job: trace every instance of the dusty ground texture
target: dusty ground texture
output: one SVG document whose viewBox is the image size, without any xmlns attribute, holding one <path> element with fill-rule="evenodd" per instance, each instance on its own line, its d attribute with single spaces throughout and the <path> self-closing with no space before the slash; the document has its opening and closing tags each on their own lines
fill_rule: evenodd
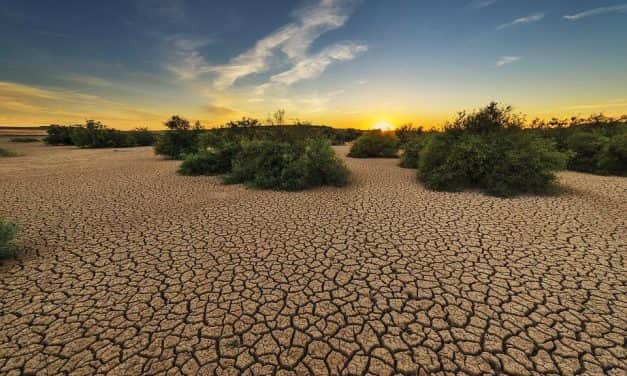
<svg viewBox="0 0 627 376">
<path fill-rule="evenodd" d="M 216 178 L 176 176 L 177 162 L 159 160 L 148 148 L 113 150 L 84 150 L 28 145 L 11 145 L 27 156 L 0 160 L 0 213 L 21 223 L 18 259 L 0 265 L 0 374 L 222 374 L 481 374 L 625 374 L 627 321 L 627 179 L 570 173 L 559 175 L 568 192 L 559 197 L 526 197 L 502 201 L 475 193 L 448 194 L 427 191 L 417 184 L 412 171 L 398 168 L 394 160 L 348 160 L 354 181 L 347 189 L 327 188 L 298 193 L 267 192 L 221 185 Z"/>
</svg>

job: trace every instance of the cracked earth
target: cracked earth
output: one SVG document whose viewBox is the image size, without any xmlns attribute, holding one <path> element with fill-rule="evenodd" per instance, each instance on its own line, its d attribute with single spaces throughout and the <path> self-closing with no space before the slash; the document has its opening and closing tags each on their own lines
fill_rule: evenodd
<svg viewBox="0 0 627 376">
<path fill-rule="evenodd" d="M 523 197 L 505 200 L 470 192 L 455 194 L 429 192 L 416 183 L 414 172 L 396 167 L 397 160 L 346 160 L 354 176 L 351 186 L 292 193 L 248 190 L 240 186 L 224 186 L 214 177 L 184 177 L 175 175 L 178 162 L 159 160 L 150 149 L 96 150 L 11 144 L 27 156 L 0 160 L 0 214 L 21 223 L 17 257 L 0 265 L 0 374 L 234 375 L 301 374 L 330 375 L 527 374 L 625 374 L 627 363 L 627 179 L 565 172 L 559 178 L 566 192 L 558 197 Z M 349 149 L 340 146 L 337 153 L 344 156 Z"/>
</svg>

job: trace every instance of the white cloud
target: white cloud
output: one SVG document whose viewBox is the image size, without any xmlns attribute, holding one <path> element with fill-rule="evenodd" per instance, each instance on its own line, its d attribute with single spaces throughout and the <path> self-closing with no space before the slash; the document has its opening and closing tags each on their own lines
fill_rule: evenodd
<svg viewBox="0 0 627 376">
<path fill-rule="evenodd" d="M 496 3 L 498 1 L 496 0 L 473 0 L 468 6 L 472 8 L 479 9 L 488 7 Z"/>
<path fill-rule="evenodd" d="M 271 77 L 270 82 L 274 84 L 291 85 L 299 81 L 317 77 L 324 72 L 329 65 L 336 61 L 348 61 L 353 59 L 359 54 L 367 51 L 367 46 L 363 44 L 359 44 L 348 42 L 346 43 L 339 43 L 328 47 L 313 56 L 306 57 L 296 63 L 291 69 Z"/>
<path fill-rule="evenodd" d="M 509 27 L 518 25 L 527 24 L 540 21 L 541 20 L 545 17 L 545 13 L 538 13 L 524 17 L 518 18 L 511 22 L 503 24 L 497 27 L 497 30 L 501 30 Z"/>
<path fill-rule="evenodd" d="M 514 63 L 520 60 L 522 58 L 519 56 L 502 56 L 497 60 L 496 65 L 498 67 L 502 67 L 506 65 Z"/>
<path fill-rule="evenodd" d="M 265 72 L 271 69 L 273 58 L 280 57 L 277 53 L 282 52 L 292 67 L 285 72 L 274 75 L 270 80 L 274 83 L 281 83 L 287 85 L 301 80 L 318 76 L 333 62 L 350 60 L 367 48 L 366 45 L 346 42 L 331 46 L 312 56 L 309 55 L 309 50 L 314 41 L 327 32 L 343 26 L 349 18 L 350 8 L 346 5 L 350 1 L 342 0 L 321 0 L 317 5 L 301 9 L 293 13 L 294 21 L 285 25 L 263 38 L 257 41 L 253 47 L 230 60 L 227 64 L 211 65 L 206 60 L 195 48 L 184 50 L 179 48 L 180 57 L 176 63 L 167 65 L 166 68 L 182 79 L 192 79 L 204 74 L 211 73 L 215 75 L 213 84 L 216 89 L 223 90 L 233 85 L 238 79 L 253 74 Z"/>
<path fill-rule="evenodd" d="M 611 13 L 617 12 L 621 12 L 623 13 L 627 12 L 627 4 L 618 5 L 607 7 L 601 7 L 592 9 L 578 13 L 570 15 L 565 15 L 564 18 L 568 20 L 575 21 L 583 18 Z"/>
</svg>

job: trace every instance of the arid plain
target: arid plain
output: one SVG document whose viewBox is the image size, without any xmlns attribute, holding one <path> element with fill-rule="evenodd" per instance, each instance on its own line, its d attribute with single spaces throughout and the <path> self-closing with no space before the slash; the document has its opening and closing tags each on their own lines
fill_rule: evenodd
<svg viewBox="0 0 627 376">
<path fill-rule="evenodd" d="M 157 158 L 150 148 L 83 150 L 72 147 L 47 147 L 40 144 L 10 144 L 0 137 L 0 145 L 22 152 L 24 156 L 0 160 L 0 215 L 14 220 L 21 225 L 16 260 L 4 261 L 0 267 L 0 374 L 275 374 L 513 374 L 624 374 L 627 367 L 627 179 L 566 172 L 558 174 L 564 192 L 558 196 L 499 199 L 472 192 L 452 194 L 427 191 L 415 179 L 415 171 L 398 168 L 396 159 L 345 159 L 353 175 L 349 187 L 324 188 L 295 193 L 264 191 L 222 185 L 216 177 L 184 177 L 176 174 L 177 162 Z M 348 147 L 336 147 L 337 153 L 345 157 Z"/>
</svg>

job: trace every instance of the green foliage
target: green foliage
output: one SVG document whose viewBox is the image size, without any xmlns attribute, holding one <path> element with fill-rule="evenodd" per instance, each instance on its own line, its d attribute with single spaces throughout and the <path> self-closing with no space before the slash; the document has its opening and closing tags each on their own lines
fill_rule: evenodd
<svg viewBox="0 0 627 376">
<path fill-rule="evenodd" d="M 26 137 L 17 137 L 15 138 L 11 138 L 10 141 L 14 143 L 33 143 L 42 141 L 38 138 Z"/>
<path fill-rule="evenodd" d="M 130 144 L 137 146 L 152 146 L 155 142 L 155 137 L 153 133 L 146 128 L 137 128 L 129 133 Z"/>
<path fill-rule="evenodd" d="M 199 151 L 199 152 L 187 155 L 179 168 L 178 173 L 182 175 L 196 176 L 201 175 L 218 175 L 227 173 L 231 171 L 233 160 L 241 149 L 239 142 L 225 142 L 216 147 Z"/>
<path fill-rule="evenodd" d="M 47 129 L 48 135 L 44 140 L 48 145 L 74 145 L 83 148 L 116 148 L 136 146 L 148 146 L 154 144 L 154 135 L 145 128 L 138 128 L 132 131 L 122 131 L 109 128 L 100 122 L 88 119 L 84 125 L 63 126 L 59 125 L 52 125 Z"/>
<path fill-rule="evenodd" d="M 400 163 L 399 165 L 403 168 L 416 169 L 418 166 L 420 157 L 420 153 L 423 148 L 428 141 L 428 137 L 423 134 L 419 136 L 417 135 L 406 141 L 403 145 L 403 151 L 401 157 Z"/>
<path fill-rule="evenodd" d="M 627 176 L 627 131 L 613 136 L 605 144 L 598 157 L 598 170 L 603 173 L 622 176 Z"/>
<path fill-rule="evenodd" d="M 232 141 L 244 139 L 255 139 L 277 141 L 292 143 L 314 138 L 324 138 L 329 140 L 334 145 L 344 144 L 346 142 L 352 141 L 360 135 L 362 131 L 354 129 L 338 129 L 325 126 L 318 126 L 302 123 L 294 125 L 272 126 L 259 126 L 250 124 L 256 123 L 254 119 L 245 119 L 247 124 L 243 124 L 244 120 L 235 122 L 235 126 L 229 122 L 225 127 L 208 130 L 201 138 L 205 137 L 210 138 L 224 138 Z M 205 141 L 201 141 L 201 145 Z"/>
<path fill-rule="evenodd" d="M 411 124 L 405 124 L 400 127 L 394 130 L 396 137 L 401 148 L 405 148 L 406 144 L 407 144 L 417 138 L 420 138 L 423 134 L 423 127 L 415 127 Z"/>
<path fill-rule="evenodd" d="M 124 132 L 106 127 L 105 125 L 98 121 L 91 120 L 87 120 L 84 126 L 73 127 L 70 133 L 70 136 L 73 144 L 82 148 L 99 148 L 122 147 L 127 147 L 132 146 L 132 141 L 129 136 L 129 135 Z"/>
<path fill-rule="evenodd" d="M 17 233 L 18 229 L 17 225 L 7 220 L 0 218 L 0 259 L 8 256 L 9 247 L 9 243 L 10 243 Z"/>
<path fill-rule="evenodd" d="M 446 127 L 444 132 L 430 138 L 419 154 L 418 177 L 429 189 L 448 191 L 459 191 L 470 188 L 479 188 L 492 195 L 503 197 L 513 196 L 523 193 L 547 193 L 552 191 L 556 171 L 565 167 L 568 155 L 557 150 L 553 142 L 524 131 L 520 128 L 520 118 L 511 114 L 511 107 L 501 107 L 493 103 L 483 109 L 469 115 L 462 113 L 454 123 Z"/>
<path fill-rule="evenodd" d="M 328 140 L 320 139 L 311 139 L 301 143 L 291 143 L 262 140 L 242 140 L 241 149 L 232 162 L 232 171 L 223 178 L 226 184 L 243 183 L 254 188 L 294 191 L 324 185 L 342 186 L 347 183 L 349 173 L 345 165 L 335 154 Z"/>
<path fill-rule="evenodd" d="M 47 135 L 44 139 L 45 143 L 49 145 L 73 145 L 71 133 L 73 127 L 68 126 L 56 125 L 50 125 L 47 131 Z"/>
<path fill-rule="evenodd" d="M 393 133 L 377 131 L 371 131 L 364 134 L 357 139 L 352 146 L 348 156 L 355 158 L 396 158 L 399 147 L 396 137 Z"/>
<path fill-rule="evenodd" d="M 198 148 L 198 143 L 202 128 L 198 121 L 193 127 L 188 120 L 175 115 L 170 118 L 165 124 L 169 130 L 160 135 L 155 145 L 155 154 L 162 155 L 174 159 L 183 159 L 185 155 L 195 153 Z"/>
<path fill-rule="evenodd" d="M 20 154 L 12 150 L 3 148 L 0 147 L 0 157 L 16 157 L 20 155 Z"/>
</svg>

